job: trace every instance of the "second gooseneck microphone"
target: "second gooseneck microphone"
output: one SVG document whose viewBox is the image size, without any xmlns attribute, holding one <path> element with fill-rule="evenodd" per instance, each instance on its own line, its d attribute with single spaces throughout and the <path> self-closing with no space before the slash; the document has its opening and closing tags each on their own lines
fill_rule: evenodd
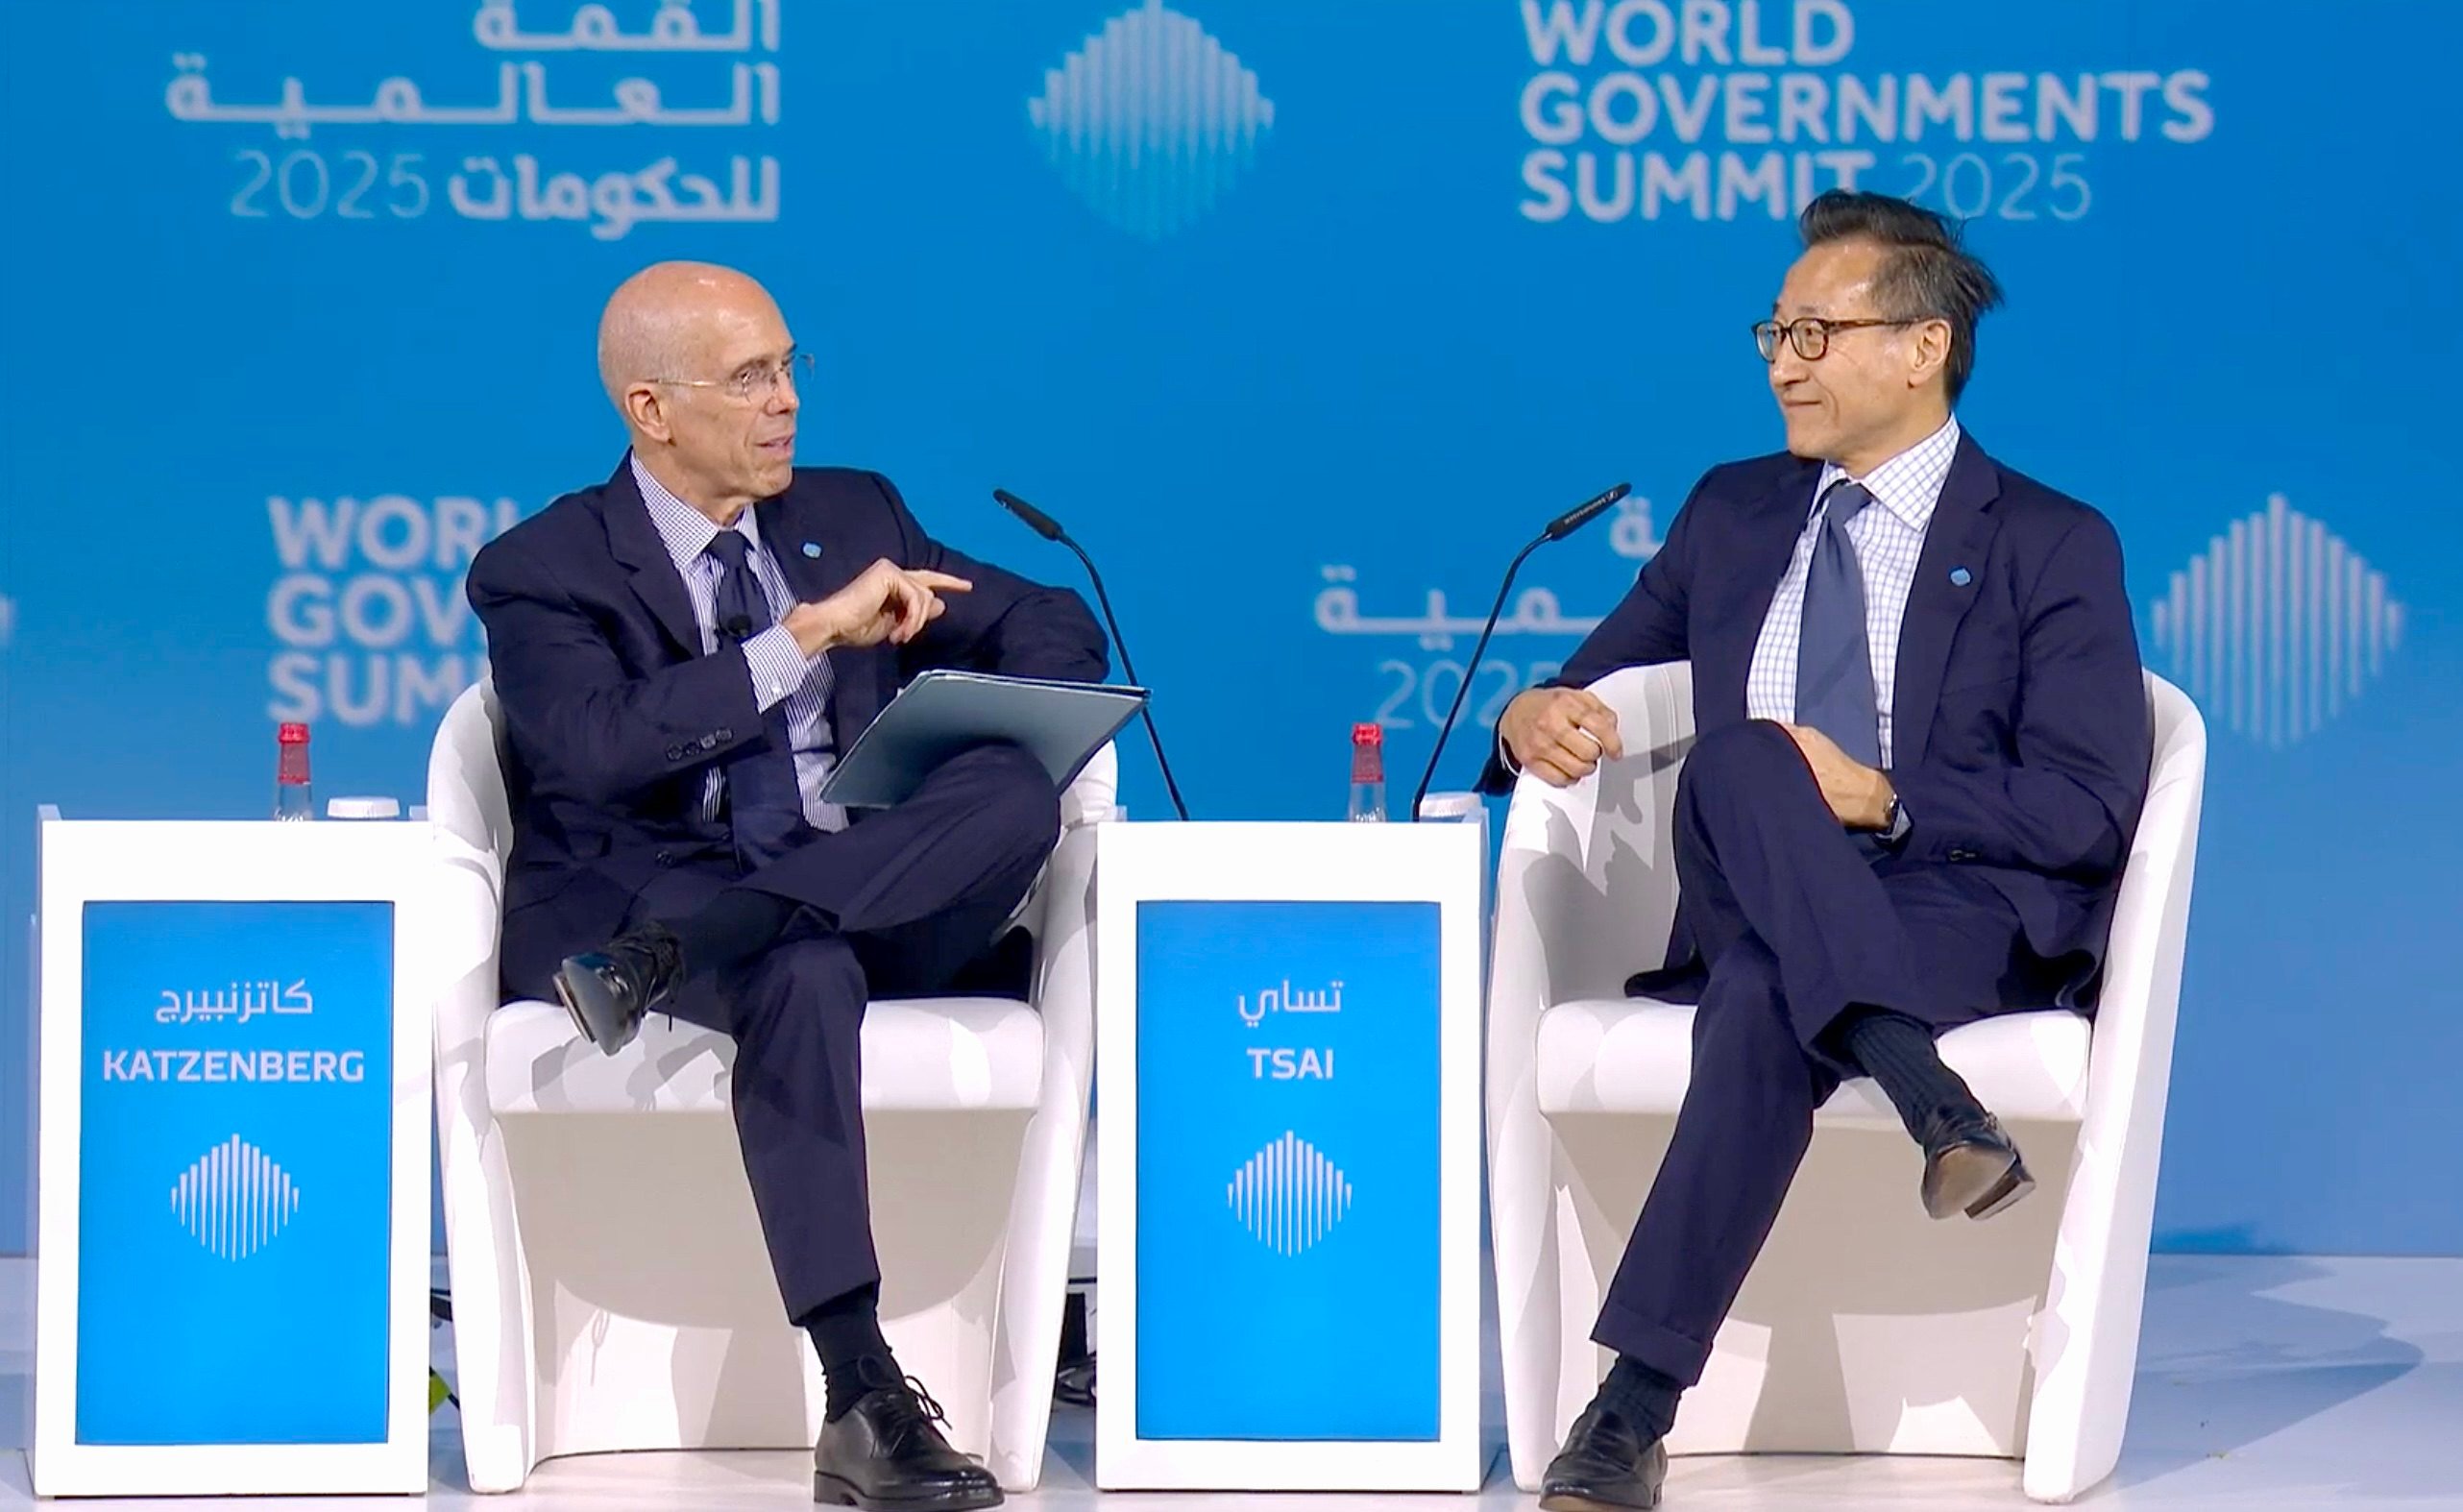
<svg viewBox="0 0 2463 1512">
<path fill-rule="evenodd" d="M 1574 532 L 1623 499 L 1630 491 L 1630 483 L 1621 482 L 1557 517 L 1512 560 L 1464 673 L 1423 774 L 1412 796 L 1407 817 L 1416 821 L 1438 763 L 1500 615 L 1516 574 L 1525 559 L 1542 545 L 1558 541 Z"/>
</svg>

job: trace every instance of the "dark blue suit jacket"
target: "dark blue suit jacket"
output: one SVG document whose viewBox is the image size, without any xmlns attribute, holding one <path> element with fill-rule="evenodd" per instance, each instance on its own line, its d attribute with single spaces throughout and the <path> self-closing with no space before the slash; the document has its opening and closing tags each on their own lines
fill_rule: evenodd
<svg viewBox="0 0 2463 1512">
<path fill-rule="evenodd" d="M 1992 461 L 1970 437 L 1963 437 L 1929 528 L 1903 625 L 1895 674 L 1891 780 L 1914 824 L 1895 864 L 1969 866 L 2012 903 L 2034 952 L 2058 965 L 2066 1006 L 2091 998 L 2118 882 L 2151 777 L 2152 723 L 2116 533 L 2100 513 Z M 1767 612 L 1809 513 L 1821 464 L 1784 454 L 1717 467 L 1698 482 L 1628 595 L 1569 659 L 1555 684 L 1581 688 L 1623 667 L 1690 660 L 1700 731 L 1745 719 L 1747 672 Z M 1680 903 L 1670 965 L 1681 965 L 1693 952 Z M 1500 792 L 1511 779 L 1493 762 L 1485 782 Z"/>
<path fill-rule="evenodd" d="M 508 736 L 504 761 L 516 838 L 505 876 L 501 975 L 508 992 L 538 996 L 562 957 L 596 946 L 617 932 L 634 896 L 664 866 L 732 866 L 728 826 L 702 817 L 707 768 L 768 736 L 741 647 L 704 656 L 688 592 L 633 480 L 628 459 L 604 485 L 564 497 L 481 549 L 468 573 L 468 594 L 486 629 L 492 673 Z M 838 750 L 846 750 L 910 677 L 930 667 L 952 667 L 1094 682 L 1108 672 L 1107 641 L 1082 599 L 959 554 L 931 539 L 880 474 L 835 469 L 797 469 L 786 493 L 754 506 L 762 541 L 800 602 L 827 597 L 879 558 L 971 579 L 973 592 L 946 596 L 947 612 L 909 646 L 832 650 L 829 717 Z"/>
</svg>

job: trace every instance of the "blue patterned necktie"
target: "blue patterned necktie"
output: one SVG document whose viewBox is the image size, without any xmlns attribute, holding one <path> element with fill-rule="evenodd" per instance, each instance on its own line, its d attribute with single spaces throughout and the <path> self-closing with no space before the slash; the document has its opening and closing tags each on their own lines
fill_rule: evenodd
<svg viewBox="0 0 2463 1512">
<path fill-rule="evenodd" d="M 1850 758 L 1873 768 L 1881 766 L 1877 703 L 1867 631 L 1866 597 L 1861 563 L 1847 530 L 1848 522 L 1874 500 L 1866 488 L 1843 478 L 1827 490 L 1825 515 L 1812 552 L 1803 603 L 1795 695 L 1795 722 L 1821 730 Z"/>
<path fill-rule="evenodd" d="M 781 700 L 765 717 L 765 739 L 742 747 L 723 764 L 723 788 L 738 865 L 749 873 L 789 851 L 805 818 L 795 770 L 786 703 Z M 748 539 L 734 529 L 720 529 L 705 549 L 723 568 L 714 597 L 721 648 L 755 636 L 774 625 L 773 612 L 750 562 Z"/>
</svg>

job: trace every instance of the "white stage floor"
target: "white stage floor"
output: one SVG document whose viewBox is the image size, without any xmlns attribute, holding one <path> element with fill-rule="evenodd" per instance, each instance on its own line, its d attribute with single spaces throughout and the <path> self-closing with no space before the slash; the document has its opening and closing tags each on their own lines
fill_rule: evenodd
<svg viewBox="0 0 2463 1512">
<path fill-rule="evenodd" d="M 2165 1256 L 2155 1260 L 2129 1438 L 2118 1475 L 2080 1505 L 2124 1509 L 2463 1508 L 2463 1260 Z M 1677 1460 L 1664 1505 L 1672 1511 L 1770 1507 L 1842 1512 L 2023 1507 L 2016 1464 L 1997 1461 L 1765 1456 Z M 518 1501 L 543 1512 L 719 1512 L 810 1506 L 809 1456 L 793 1453 L 604 1456 L 549 1462 Z M 1092 1416 L 1065 1410 L 1056 1415 L 1053 1455 L 1041 1492 L 1010 1503 L 1042 1512 L 1126 1511 L 1258 1503 L 1251 1495 L 1097 1495 L 1090 1489 Z M 23 1446 L 30 1418 L 32 1264 L 0 1259 L 0 1425 L 10 1446 Z M 1500 1441 L 1481 1497 L 1274 1497 L 1277 1507 L 1316 1510 L 1524 1505 L 1505 1473 Z M 509 1504 L 466 1492 L 451 1407 L 437 1416 L 430 1505 L 459 1509 Z M 25 1459 L 0 1452 L 0 1510 L 30 1504 Z M 316 1508 L 361 1511 L 383 1501 L 337 1500 L 253 1501 L 265 1510 Z M 195 1508 L 195 1501 L 64 1503 L 98 1508 Z M 1492 1402 L 1488 1415 L 1493 1437 L 1500 1415 Z"/>
</svg>

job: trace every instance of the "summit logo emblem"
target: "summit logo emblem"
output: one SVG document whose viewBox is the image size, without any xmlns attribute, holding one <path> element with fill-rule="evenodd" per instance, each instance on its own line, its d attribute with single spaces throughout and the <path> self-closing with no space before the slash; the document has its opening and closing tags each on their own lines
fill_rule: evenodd
<svg viewBox="0 0 2463 1512">
<path fill-rule="evenodd" d="M 1042 92 L 1028 102 L 1029 119 L 1050 163 L 1083 203 L 1109 225 L 1148 241 L 1162 241 L 1211 212 L 1255 164 L 1259 143 L 1274 125 L 1275 107 L 1260 91 L 1258 78 L 1192 18 L 1153 0 L 1112 18 L 1046 75 Z"/>
<path fill-rule="evenodd" d="M 1278 1255 L 1291 1258 L 1326 1240 L 1353 1208 L 1353 1189 L 1346 1174 L 1313 1146 L 1287 1131 L 1280 1139 L 1261 1149 L 1233 1175 L 1226 1193 L 1230 1210 L 1254 1238 Z"/>
<path fill-rule="evenodd" d="M 2167 594 L 2153 606 L 2154 641 L 2168 674 L 2205 707 L 2208 717 L 2256 744 L 2278 749 L 2298 744 L 2342 716 L 2383 674 L 2402 644 L 2406 607 L 2392 596 L 2387 577 L 2319 521 L 2292 508 L 2284 496 L 2278 495 L 2212 538 L 2206 552 L 2170 575 Z"/>
<path fill-rule="evenodd" d="M 170 1191 L 170 1206 L 180 1224 L 210 1254 L 225 1261 L 243 1261 L 267 1246 L 287 1227 L 298 1212 L 301 1193 L 289 1175 L 264 1154 L 235 1135 L 201 1157 L 183 1174 Z"/>
</svg>

